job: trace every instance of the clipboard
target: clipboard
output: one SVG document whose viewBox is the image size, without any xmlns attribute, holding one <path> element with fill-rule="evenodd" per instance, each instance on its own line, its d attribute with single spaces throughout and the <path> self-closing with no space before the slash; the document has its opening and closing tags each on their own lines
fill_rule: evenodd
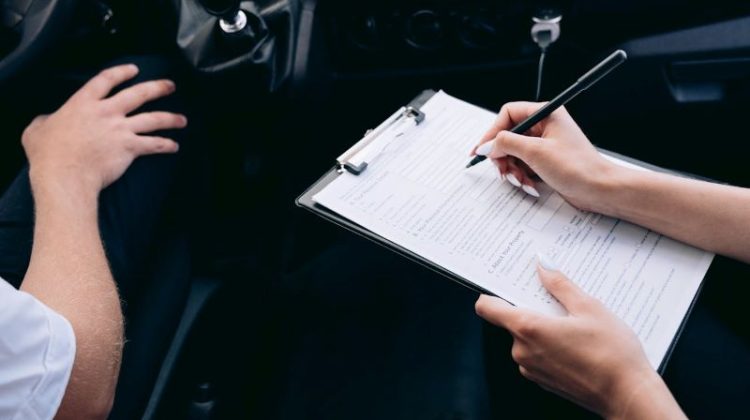
<svg viewBox="0 0 750 420">
<path fill-rule="evenodd" d="M 359 175 L 375 162 L 376 154 L 353 160 L 357 152 L 361 151 L 381 134 L 398 124 L 408 120 L 416 127 L 429 116 L 422 112 L 421 107 L 438 91 L 432 90 L 425 90 L 374 129 L 368 130 L 362 139 L 344 153 L 338 157 L 335 166 L 323 175 L 295 200 L 296 205 L 355 234 L 402 256 L 469 289 L 478 293 L 499 297 L 492 292 L 434 263 L 414 252 L 377 234 L 315 202 L 312 198 L 344 172 Z M 658 374 L 663 374 L 669 360 L 701 293 L 705 280 L 705 276 L 699 286 L 663 359 L 657 370 Z M 683 177 L 715 182 L 709 179 L 678 171 L 667 169 L 597 147 L 601 153 L 650 170 Z M 507 303 L 515 306 L 511 301 Z"/>
<path fill-rule="evenodd" d="M 356 175 L 366 170 L 371 162 L 351 162 L 344 160 L 357 150 L 367 145 L 385 130 L 391 127 L 402 118 L 414 118 L 417 125 L 427 116 L 419 111 L 424 104 L 437 92 L 433 90 L 425 90 L 376 128 L 368 131 L 361 141 L 357 143 L 338 158 L 335 166 L 326 173 L 295 200 L 297 205 L 337 225 L 373 242 L 399 254 L 478 293 L 496 296 L 491 292 L 458 275 L 435 264 L 421 256 L 398 244 L 392 242 L 318 204 L 313 200 L 313 196 L 323 189 L 345 171 L 352 173 Z"/>
</svg>

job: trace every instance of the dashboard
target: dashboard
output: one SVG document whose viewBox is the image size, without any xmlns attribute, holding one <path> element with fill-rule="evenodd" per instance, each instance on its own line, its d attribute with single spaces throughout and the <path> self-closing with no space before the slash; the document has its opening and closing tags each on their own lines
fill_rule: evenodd
<svg viewBox="0 0 750 420">
<path fill-rule="evenodd" d="M 611 0 L 505 1 L 474 0 L 470 1 L 441 0 L 399 1 L 389 0 L 367 1 L 320 0 L 319 12 L 324 22 L 327 42 L 334 70 L 342 74 L 376 73 L 380 71 L 395 71 L 413 70 L 430 72 L 455 66 L 478 66 L 531 61 L 539 54 L 529 35 L 533 15 L 551 11 L 562 15 L 562 35 L 555 47 L 581 53 L 601 50 L 636 37 L 707 23 L 750 13 L 750 2 L 718 0 L 711 3 L 662 0 L 615 1 Z"/>
</svg>

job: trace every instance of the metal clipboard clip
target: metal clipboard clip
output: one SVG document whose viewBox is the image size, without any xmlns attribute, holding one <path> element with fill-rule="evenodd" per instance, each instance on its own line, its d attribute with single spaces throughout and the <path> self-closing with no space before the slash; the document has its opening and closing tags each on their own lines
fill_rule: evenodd
<svg viewBox="0 0 750 420">
<path fill-rule="evenodd" d="M 369 153 L 365 153 L 370 145 L 384 133 L 394 127 L 405 122 L 412 122 L 414 126 L 419 125 L 427 117 L 423 112 L 411 106 L 403 107 L 374 129 L 368 130 L 362 139 L 337 158 L 337 170 L 340 174 L 346 171 L 354 175 L 359 175 L 367 168 L 368 162 L 378 156 L 373 156 Z"/>
</svg>

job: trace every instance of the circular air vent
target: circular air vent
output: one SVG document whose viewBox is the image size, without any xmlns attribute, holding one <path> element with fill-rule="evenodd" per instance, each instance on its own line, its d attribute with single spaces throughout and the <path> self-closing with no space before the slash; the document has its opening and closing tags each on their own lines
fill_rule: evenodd
<svg viewBox="0 0 750 420">
<path fill-rule="evenodd" d="M 419 10 L 408 17 L 405 26 L 405 40 L 407 44 L 416 49 L 423 50 L 432 50 L 439 49 L 443 44 L 445 36 L 445 29 L 440 17 L 435 11 L 429 10 Z"/>
<path fill-rule="evenodd" d="M 374 16 L 370 15 L 351 17 L 346 23 L 345 32 L 349 42 L 359 49 L 368 50 L 375 50 L 380 49 L 383 45 L 381 22 Z"/>
</svg>

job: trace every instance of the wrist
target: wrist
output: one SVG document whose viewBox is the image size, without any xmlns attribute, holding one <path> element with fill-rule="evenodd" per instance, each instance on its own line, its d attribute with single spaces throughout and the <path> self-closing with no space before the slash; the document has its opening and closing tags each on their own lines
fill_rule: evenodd
<svg viewBox="0 0 750 420">
<path fill-rule="evenodd" d="M 86 177 L 84 171 L 58 171 L 51 171 L 38 169 L 31 165 L 29 169 L 29 178 L 34 195 L 36 200 L 61 196 L 73 198 L 79 201 L 90 201 L 98 199 L 100 188 L 95 181 Z"/>
<path fill-rule="evenodd" d="M 642 372 L 635 372 L 623 378 L 618 384 L 613 393 L 614 397 L 611 402 L 603 416 L 611 420 L 670 418 L 681 418 L 685 416 L 661 377 L 654 371 L 650 369 Z"/>
<path fill-rule="evenodd" d="M 590 196 L 594 198 L 591 208 L 594 212 L 617 218 L 622 218 L 623 206 L 628 204 L 628 195 L 632 185 L 636 185 L 638 181 L 634 181 L 640 171 L 629 168 L 607 161 L 605 165 L 597 172 L 594 178 L 591 182 L 591 192 Z"/>
<path fill-rule="evenodd" d="M 628 408 L 634 400 L 638 400 L 639 395 L 642 395 L 644 390 L 652 387 L 654 383 L 661 380 L 657 373 L 649 369 L 648 371 L 629 371 L 621 375 L 614 383 L 611 390 L 608 391 L 612 397 L 608 400 L 608 403 L 602 416 L 608 419 L 623 419 L 628 411 Z"/>
<path fill-rule="evenodd" d="M 60 174 L 37 171 L 32 166 L 29 171 L 29 176 L 33 195 L 37 207 L 43 206 L 48 203 L 69 203 L 69 205 L 90 207 L 96 209 L 99 195 L 99 189 L 95 183 L 82 176 L 65 176 Z"/>
</svg>

